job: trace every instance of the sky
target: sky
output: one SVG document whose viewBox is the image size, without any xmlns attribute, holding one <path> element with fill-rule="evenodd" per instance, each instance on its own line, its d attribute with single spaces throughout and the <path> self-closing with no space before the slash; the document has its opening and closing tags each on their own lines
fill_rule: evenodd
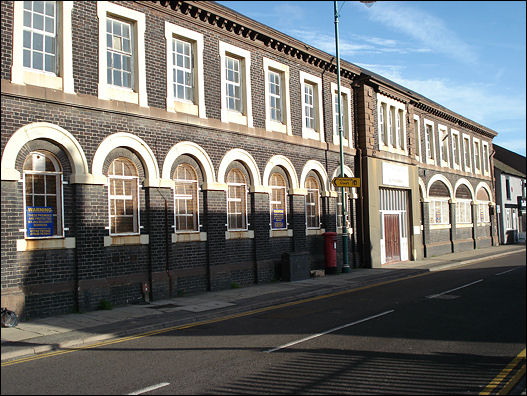
<svg viewBox="0 0 527 396">
<path fill-rule="evenodd" d="M 340 58 L 376 73 L 416 92 L 463 116 L 499 133 L 493 142 L 521 155 L 526 156 L 526 2 L 522 1 L 402 1 L 376 1 L 368 7 L 359 1 L 338 1 Z M 335 33 L 333 1 L 217 1 L 222 5 L 330 54 L 335 54 Z"/>
</svg>

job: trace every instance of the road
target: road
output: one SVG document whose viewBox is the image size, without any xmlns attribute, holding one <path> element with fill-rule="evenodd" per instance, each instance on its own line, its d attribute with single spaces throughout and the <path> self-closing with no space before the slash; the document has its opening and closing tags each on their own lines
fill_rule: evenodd
<svg viewBox="0 0 527 396">
<path fill-rule="evenodd" d="M 118 340 L 96 347 L 2 366 L 1 394 L 294 394 L 362 394 L 366 393 L 405 394 L 472 394 L 497 392 L 507 381 L 507 366 L 519 361 L 518 354 L 525 353 L 526 315 L 526 296 L 525 251 L 515 254 L 446 271 L 440 271 L 378 286 L 371 286 L 284 306 L 272 307 L 257 313 L 228 317 L 139 337 Z"/>
</svg>

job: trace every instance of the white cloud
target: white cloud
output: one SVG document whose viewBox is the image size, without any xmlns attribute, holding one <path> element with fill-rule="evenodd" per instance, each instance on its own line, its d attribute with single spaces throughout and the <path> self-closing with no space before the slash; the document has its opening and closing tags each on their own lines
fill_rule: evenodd
<svg viewBox="0 0 527 396">
<path fill-rule="evenodd" d="M 456 35 L 442 20 L 423 11 L 397 2 L 377 2 L 374 7 L 368 8 L 362 7 L 362 9 L 369 14 L 369 18 L 373 21 L 381 23 L 393 29 L 401 32 L 409 36 L 414 40 L 421 43 L 426 47 L 438 52 L 454 58 L 461 62 L 473 64 L 477 62 L 478 57 L 471 47 Z"/>
</svg>

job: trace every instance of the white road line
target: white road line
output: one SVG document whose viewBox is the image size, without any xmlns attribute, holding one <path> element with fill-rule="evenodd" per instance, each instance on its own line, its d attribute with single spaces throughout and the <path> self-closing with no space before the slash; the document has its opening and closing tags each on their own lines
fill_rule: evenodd
<svg viewBox="0 0 527 396">
<path fill-rule="evenodd" d="M 162 383 L 145 388 L 142 389 L 128 394 L 129 395 L 137 395 L 151 391 L 169 385 L 169 383 L 165 383 L 167 382 L 163 383 Z"/>
<path fill-rule="evenodd" d="M 273 352 L 275 351 L 286 348 L 293 345 L 327 334 L 347 327 L 367 321 L 393 312 L 395 311 L 392 309 L 360 320 L 340 326 L 320 333 L 315 334 L 311 336 L 303 338 L 299 340 L 288 343 L 265 351 L 263 352 L 267 353 Z"/>
<path fill-rule="evenodd" d="M 518 268 L 515 268 L 505 271 L 495 274 L 496 276 L 504 274 L 515 270 L 516 269 Z"/>
<path fill-rule="evenodd" d="M 435 294 L 427 296 L 425 297 L 430 299 L 438 297 L 448 293 L 454 291 L 467 287 L 480 282 L 484 280 L 482 279 L 479 280 L 465 285 L 464 285 L 438 294 Z"/>
</svg>

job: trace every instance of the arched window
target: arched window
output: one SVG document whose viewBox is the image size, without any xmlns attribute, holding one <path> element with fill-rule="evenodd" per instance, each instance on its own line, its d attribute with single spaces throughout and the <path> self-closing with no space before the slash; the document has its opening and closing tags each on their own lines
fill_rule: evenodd
<svg viewBox="0 0 527 396">
<path fill-rule="evenodd" d="M 109 185 L 109 202 L 110 224 L 110 235 L 123 234 L 139 234 L 139 180 L 137 170 L 134 164 L 126 158 L 121 157 L 116 159 L 111 163 L 108 171 Z"/>
<path fill-rule="evenodd" d="M 478 207 L 478 223 L 489 223 L 490 221 L 489 205 L 490 199 L 488 192 L 484 188 L 480 188 L 477 193 Z"/>
<path fill-rule="evenodd" d="M 455 194 L 456 200 L 456 224 L 472 224 L 472 208 L 471 210 L 472 197 L 471 193 L 467 186 L 462 184 L 458 186 Z"/>
<path fill-rule="evenodd" d="M 184 232 L 199 231 L 198 181 L 197 174 L 193 167 L 188 164 L 181 164 L 176 167 L 173 177 L 175 181 L 174 199 L 175 217 L 176 232 Z"/>
<path fill-rule="evenodd" d="M 337 202 L 336 218 L 337 222 L 337 228 L 342 228 L 343 224 L 342 223 L 343 210 L 342 209 L 342 193 L 341 188 L 338 188 L 337 195 L 338 193 Z M 349 230 L 350 226 L 349 216 L 350 210 L 350 203 L 349 199 L 350 193 L 350 188 L 344 188 L 344 198 L 346 205 L 346 226 Z"/>
<path fill-rule="evenodd" d="M 306 203 L 306 225 L 308 229 L 316 229 L 320 228 L 320 189 L 319 184 L 315 177 L 311 176 L 306 178 L 305 185 L 306 190 L 307 188 Z"/>
<path fill-rule="evenodd" d="M 431 225 L 438 224 L 450 224 L 449 215 L 449 206 L 450 194 L 447 186 L 443 182 L 439 181 L 435 181 L 430 187 L 429 195 L 430 197 L 430 201 L 429 222 Z"/>
<path fill-rule="evenodd" d="M 43 151 L 30 152 L 23 165 L 24 195 L 24 205 L 26 237 L 29 238 L 63 236 L 63 217 L 62 194 L 62 170 L 59 161 L 50 153 Z"/>
<path fill-rule="evenodd" d="M 237 169 L 231 169 L 227 176 L 228 191 L 227 198 L 227 224 L 228 230 L 247 230 L 247 186 L 245 178 L 241 171 Z"/>
<path fill-rule="evenodd" d="M 269 183 L 271 187 L 270 205 L 271 217 L 271 229 L 287 229 L 287 213 L 286 196 L 287 198 L 286 183 L 284 177 L 278 173 L 272 173 Z"/>
</svg>

